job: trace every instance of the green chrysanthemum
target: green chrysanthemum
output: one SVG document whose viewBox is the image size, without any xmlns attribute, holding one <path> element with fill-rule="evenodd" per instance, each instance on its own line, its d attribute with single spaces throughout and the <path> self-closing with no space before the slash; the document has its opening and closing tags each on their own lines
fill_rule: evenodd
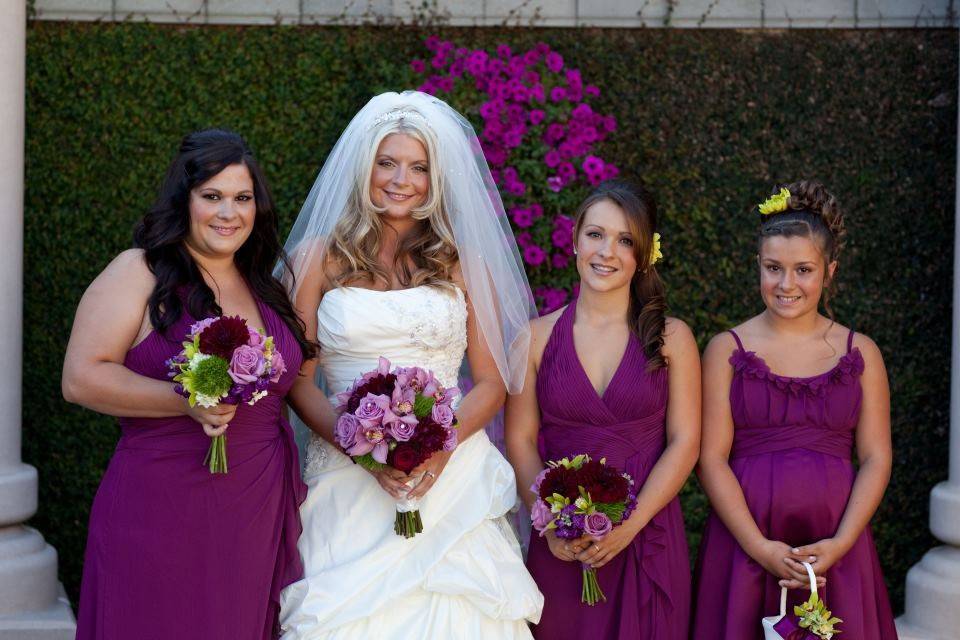
<svg viewBox="0 0 960 640">
<path fill-rule="evenodd" d="M 779 193 L 771 196 L 758 206 L 759 211 L 761 215 L 768 215 L 785 211 L 788 207 L 788 201 L 791 195 L 788 189 L 782 188 Z"/>
<path fill-rule="evenodd" d="M 180 383 L 188 394 L 190 406 L 195 406 L 198 402 L 203 406 L 213 406 L 217 400 L 226 394 L 232 385 L 232 380 L 229 375 L 229 363 L 224 359 L 217 356 L 205 356 L 197 353 L 183 372 L 175 377 L 175 381 Z"/>
<path fill-rule="evenodd" d="M 229 375 L 229 363 L 224 359 L 217 356 L 213 356 L 200 361 L 193 370 L 193 386 L 196 393 L 208 396 L 222 396 L 228 392 L 232 384 L 232 380 Z"/>
</svg>

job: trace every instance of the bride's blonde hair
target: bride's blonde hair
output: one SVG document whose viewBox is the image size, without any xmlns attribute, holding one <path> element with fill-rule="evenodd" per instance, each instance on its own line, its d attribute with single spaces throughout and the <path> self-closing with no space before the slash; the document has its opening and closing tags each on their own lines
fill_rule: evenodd
<svg viewBox="0 0 960 640">
<path fill-rule="evenodd" d="M 375 206 L 371 197 L 371 181 L 376 155 L 382 141 L 390 135 L 399 134 L 409 136 L 422 144 L 427 153 L 429 189 L 425 203 L 410 213 L 418 223 L 397 248 L 393 266 L 403 287 L 427 285 L 444 287 L 453 285 L 451 273 L 458 261 L 456 245 L 448 213 L 443 203 L 443 168 L 437 165 L 439 155 L 437 138 L 422 115 L 408 106 L 380 116 L 374 126 L 369 144 L 360 152 L 354 171 L 354 182 L 346 212 L 338 221 L 333 232 L 329 253 L 339 273 L 332 278 L 335 286 L 345 286 L 355 282 L 382 282 L 389 288 L 391 284 L 390 273 L 377 261 L 385 227 L 380 216 L 386 209 Z"/>
</svg>

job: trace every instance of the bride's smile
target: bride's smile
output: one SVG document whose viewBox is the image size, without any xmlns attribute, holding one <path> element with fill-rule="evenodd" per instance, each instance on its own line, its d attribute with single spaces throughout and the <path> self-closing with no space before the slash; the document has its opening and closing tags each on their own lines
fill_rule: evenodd
<svg viewBox="0 0 960 640">
<path fill-rule="evenodd" d="M 371 177 L 371 199 L 376 207 L 383 209 L 386 217 L 396 219 L 409 217 L 412 211 L 423 205 L 429 192 L 429 177 L 427 153 L 422 143 L 408 135 L 399 133 L 386 136 L 379 146 Z"/>
</svg>

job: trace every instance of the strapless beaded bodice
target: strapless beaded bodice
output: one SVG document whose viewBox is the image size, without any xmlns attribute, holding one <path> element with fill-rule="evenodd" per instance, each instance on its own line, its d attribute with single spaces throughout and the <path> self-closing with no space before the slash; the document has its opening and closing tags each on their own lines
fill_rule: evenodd
<svg viewBox="0 0 960 640">
<path fill-rule="evenodd" d="M 460 289 L 441 289 L 430 285 L 407 289 L 382 291 L 353 287 L 337 288 L 327 293 L 319 305 L 317 338 L 321 348 L 319 364 L 331 394 L 342 391 L 363 373 L 376 368 L 379 356 L 384 356 L 395 366 L 418 366 L 432 370 L 444 386 L 455 386 L 467 343 L 466 324 L 467 314 L 464 296 Z"/>
</svg>

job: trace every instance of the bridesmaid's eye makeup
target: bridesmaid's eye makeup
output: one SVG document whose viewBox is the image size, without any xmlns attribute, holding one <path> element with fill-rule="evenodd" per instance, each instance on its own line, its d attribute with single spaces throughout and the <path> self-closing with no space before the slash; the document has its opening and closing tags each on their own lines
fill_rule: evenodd
<svg viewBox="0 0 960 640">
<path fill-rule="evenodd" d="M 218 201 L 223 197 L 220 191 L 206 191 L 199 194 L 203 198 L 212 201 Z M 249 192 L 242 192 L 235 197 L 236 201 L 244 202 L 253 200 L 253 195 Z"/>
</svg>

